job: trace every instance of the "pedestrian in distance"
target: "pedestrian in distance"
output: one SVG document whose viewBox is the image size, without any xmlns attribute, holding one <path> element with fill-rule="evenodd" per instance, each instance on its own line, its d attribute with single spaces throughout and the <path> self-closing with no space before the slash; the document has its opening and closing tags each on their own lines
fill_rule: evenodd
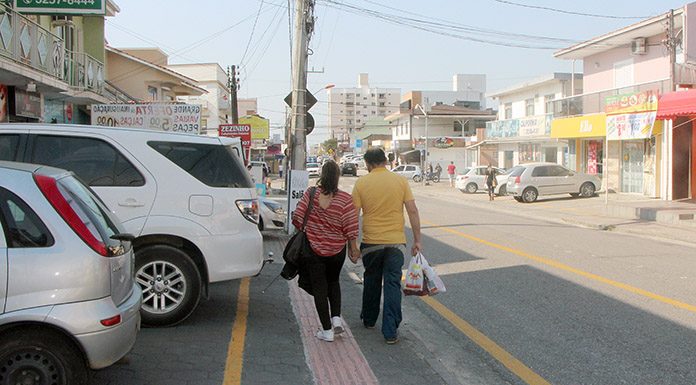
<svg viewBox="0 0 696 385">
<path fill-rule="evenodd" d="M 496 177 L 498 172 L 489 164 L 486 170 L 486 184 L 490 201 L 493 201 L 495 196 L 494 192 L 497 185 L 497 181 Z"/>
<path fill-rule="evenodd" d="M 450 187 L 454 187 L 455 174 L 456 170 L 456 166 L 455 166 L 453 161 L 451 161 L 447 168 L 448 175 L 449 179 Z"/>
<path fill-rule="evenodd" d="M 316 309 L 323 328 L 316 333 L 316 337 L 324 341 L 333 342 L 335 334 L 342 334 L 344 329 L 341 317 L 341 293 L 339 281 L 340 273 L 346 257 L 347 242 L 350 248 L 351 256 L 360 254 L 357 238 L 359 233 L 357 213 L 350 194 L 338 189 L 340 171 L 339 166 L 334 162 L 327 162 L 322 168 L 313 199 L 313 206 L 306 223 L 305 230 L 308 241 L 307 257 L 303 257 L 311 284 Z M 292 223 L 296 228 L 300 228 L 309 205 L 311 192 L 309 188 L 304 194 L 293 214 Z"/>
<path fill-rule="evenodd" d="M 375 327 L 380 311 L 380 302 L 383 286 L 384 294 L 381 330 L 387 344 L 395 344 L 398 340 L 398 328 L 402 319 L 401 300 L 402 296 L 401 285 L 402 270 L 406 248 L 403 210 L 405 206 L 413 233 L 414 242 L 410 252 L 415 256 L 421 249 L 421 237 L 419 213 L 407 179 L 390 172 L 386 168 L 388 161 L 382 149 L 370 149 L 365 153 L 364 157 L 369 174 L 358 179 L 353 190 L 353 201 L 357 210 L 362 212 L 362 241 L 359 255 L 351 255 L 352 262 L 356 263 L 360 257 L 365 268 L 361 314 L 363 325 L 367 328 Z"/>
<path fill-rule="evenodd" d="M 283 175 L 283 166 L 282 161 L 279 165 L 279 178 L 282 179 Z"/>
<path fill-rule="evenodd" d="M 438 177 L 439 178 L 442 171 L 442 168 L 439 163 L 437 163 L 434 172 L 435 170 L 435 173 Z"/>
</svg>

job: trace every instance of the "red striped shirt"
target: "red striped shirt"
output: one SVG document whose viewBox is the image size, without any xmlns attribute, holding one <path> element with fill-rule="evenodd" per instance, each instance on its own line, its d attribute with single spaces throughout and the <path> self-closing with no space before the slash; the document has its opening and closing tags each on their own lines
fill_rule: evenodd
<svg viewBox="0 0 696 385">
<path fill-rule="evenodd" d="M 333 197 L 329 206 L 325 209 L 320 206 L 319 199 L 321 192 L 321 187 L 317 187 L 311 212 L 305 230 L 312 249 L 318 256 L 332 256 L 337 254 L 345 247 L 348 240 L 357 238 L 359 233 L 358 216 L 350 194 L 339 190 Z M 293 213 L 292 222 L 295 227 L 300 229 L 309 202 L 310 190 L 308 189 L 304 194 Z"/>
</svg>

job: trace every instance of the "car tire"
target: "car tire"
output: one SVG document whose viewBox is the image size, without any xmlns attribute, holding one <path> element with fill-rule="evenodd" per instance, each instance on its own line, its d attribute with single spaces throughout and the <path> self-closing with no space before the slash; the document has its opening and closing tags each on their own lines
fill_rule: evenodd
<svg viewBox="0 0 696 385">
<path fill-rule="evenodd" d="M 183 321 L 194 311 L 200 300 L 202 283 L 198 269 L 190 257 L 180 249 L 167 245 L 156 245 L 146 247 L 136 252 L 135 261 L 136 279 L 143 292 L 143 302 L 140 313 L 143 325 L 148 326 L 173 326 Z M 161 301 L 164 296 L 164 310 Z M 176 280 L 175 284 L 169 281 Z"/>
<path fill-rule="evenodd" d="M 535 188 L 531 187 L 527 187 L 522 193 L 521 198 L 522 196 L 522 201 L 526 203 L 531 203 L 536 201 L 538 197 L 538 192 Z"/>
<path fill-rule="evenodd" d="M 522 203 L 523 201 L 521 197 L 519 196 L 514 196 L 513 198 L 518 202 Z"/>
<path fill-rule="evenodd" d="M 596 190 L 594 184 L 590 182 L 585 182 L 580 188 L 580 195 L 583 197 L 588 198 L 594 196 Z"/>
<path fill-rule="evenodd" d="M 80 351 L 71 341 L 53 332 L 47 332 L 37 329 L 28 329 L 28 330 L 10 333 L 0 342 L 0 384 L 15 384 L 34 383 L 64 385 L 72 384 L 81 385 L 88 384 L 89 371 Z M 37 377 L 44 382 L 35 382 Z"/>
<path fill-rule="evenodd" d="M 574 198 L 577 198 L 581 195 L 578 193 L 570 193 L 570 196 Z"/>
<path fill-rule="evenodd" d="M 263 231 L 264 229 L 264 225 L 263 220 L 261 216 L 259 216 L 259 218 L 258 227 L 259 231 Z"/>
<path fill-rule="evenodd" d="M 466 192 L 470 194 L 476 193 L 478 189 L 478 187 L 476 183 L 470 183 L 466 185 Z"/>
<path fill-rule="evenodd" d="M 506 196 L 507 194 L 506 186 L 504 185 L 503 185 L 499 188 L 498 195 L 501 196 Z"/>
<path fill-rule="evenodd" d="M 412 179 L 413 179 L 414 182 L 419 183 L 422 181 L 422 177 L 419 175 L 414 175 Z"/>
</svg>

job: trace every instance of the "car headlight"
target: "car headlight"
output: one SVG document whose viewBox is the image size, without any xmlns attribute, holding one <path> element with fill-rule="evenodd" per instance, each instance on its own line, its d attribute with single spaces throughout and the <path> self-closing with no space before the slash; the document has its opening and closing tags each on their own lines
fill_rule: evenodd
<svg viewBox="0 0 696 385">
<path fill-rule="evenodd" d="M 275 202 L 267 201 L 263 201 L 263 203 L 268 209 L 277 214 L 284 214 L 284 211 L 283 206 Z"/>
</svg>

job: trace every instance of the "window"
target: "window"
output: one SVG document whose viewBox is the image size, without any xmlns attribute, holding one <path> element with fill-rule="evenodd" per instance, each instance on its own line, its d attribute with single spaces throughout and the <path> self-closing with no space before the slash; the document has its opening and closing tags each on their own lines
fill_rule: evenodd
<svg viewBox="0 0 696 385">
<path fill-rule="evenodd" d="M 504 108 L 504 119 L 511 119 L 512 117 L 512 104 L 510 103 L 505 103 Z"/>
<path fill-rule="evenodd" d="M 548 172 L 549 176 L 564 177 L 569 175 L 569 174 L 568 170 L 560 166 L 548 166 Z"/>
<path fill-rule="evenodd" d="M 157 88 L 152 86 L 148 86 L 147 91 L 151 101 L 155 101 L 158 100 L 158 90 Z"/>
<path fill-rule="evenodd" d="M 82 181 L 91 186 L 143 186 L 145 181 L 142 175 L 123 155 L 112 146 L 104 141 L 92 138 L 38 135 L 35 139 L 30 162 L 66 169 L 74 172 Z"/>
<path fill-rule="evenodd" d="M 552 113 L 553 111 L 553 103 L 552 103 L 555 99 L 555 95 L 553 94 L 549 94 L 544 96 L 544 99 L 545 113 Z"/>
<path fill-rule="evenodd" d="M 378 93 L 378 97 L 379 99 L 383 99 L 385 98 L 385 94 L 384 93 L 380 93 L 379 95 Z"/>
<path fill-rule="evenodd" d="M 537 166 L 539 167 L 535 167 L 532 173 L 532 177 L 543 177 L 552 176 L 550 173 L 550 167 L 548 166 Z"/>
<path fill-rule="evenodd" d="M 372 110 L 374 111 L 371 111 L 372 116 L 373 115 L 376 115 L 376 111 Z"/>
<path fill-rule="evenodd" d="M 249 188 L 253 186 L 249 174 L 244 168 L 242 162 L 232 149 L 234 147 L 210 144 L 171 142 L 148 142 L 149 146 L 201 182 L 211 187 L 226 187 Z"/>
<path fill-rule="evenodd" d="M 8 247 L 13 248 L 51 247 L 54 243 L 54 239 L 44 224 L 35 212 L 20 198 L 10 191 L 0 187 L 0 220 L 2 220 Z"/>
<path fill-rule="evenodd" d="M 12 161 L 16 160 L 17 153 L 19 144 L 19 135 L 0 135 L 0 160 L 8 161 Z"/>
<path fill-rule="evenodd" d="M 535 115 L 535 102 L 534 98 L 530 98 L 525 100 L 526 116 L 531 116 Z"/>
<path fill-rule="evenodd" d="M 379 107 L 385 107 L 385 103 L 383 102 L 379 102 Z"/>
<path fill-rule="evenodd" d="M 453 123 L 453 131 L 456 132 L 461 132 L 462 130 L 462 122 L 457 120 L 456 119 Z"/>
</svg>

